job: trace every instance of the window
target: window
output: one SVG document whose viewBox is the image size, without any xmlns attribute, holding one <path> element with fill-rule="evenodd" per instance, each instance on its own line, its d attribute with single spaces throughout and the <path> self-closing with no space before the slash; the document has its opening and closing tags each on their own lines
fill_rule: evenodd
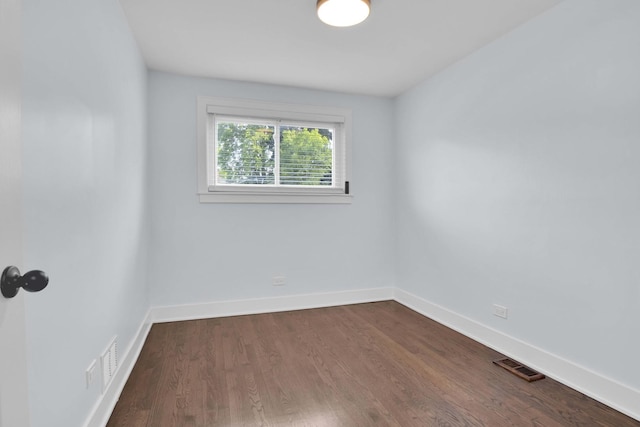
<svg viewBox="0 0 640 427">
<path fill-rule="evenodd" d="M 347 159 L 351 112 L 344 109 L 206 97 L 198 97 L 198 191 L 201 202 L 244 203 L 350 203 L 348 166 Z"/>
</svg>

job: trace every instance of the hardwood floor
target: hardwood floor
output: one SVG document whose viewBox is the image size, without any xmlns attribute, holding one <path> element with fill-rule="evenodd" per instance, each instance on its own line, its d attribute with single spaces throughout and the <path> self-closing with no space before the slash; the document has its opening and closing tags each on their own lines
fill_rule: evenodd
<svg viewBox="0 0 640 427">
<path fill-rule="evenodd" d="M 530 384 L 491 363 L 500 354 L 394 302 L 384 302 L 289 312 L 156 324 L 151 330 L 142 352 L 107 427 L 136 426 L 491 426 L 640 426 L 639 422 L 548 378 Z"/>
</svg>

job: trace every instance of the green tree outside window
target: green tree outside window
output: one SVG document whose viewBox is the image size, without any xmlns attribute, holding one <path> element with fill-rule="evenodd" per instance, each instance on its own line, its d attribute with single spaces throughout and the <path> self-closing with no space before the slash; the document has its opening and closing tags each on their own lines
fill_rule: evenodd
<svg viewBox="0 0 640 427">
<path fill-rule="evenodd" d="M 244 184 L 275 185 L 277 167 L 280 185 L 331 186 L 333 161 L 332 130 L 292 126 L 280 126 L 279 157 L 279 165 L 276 165 L 276 146 L 274 137 L 276 129 L 274 125 L 246 124 L 220 121 L 217 125 L 217 172 L 219 182 L 225 184 Z"/>
</svg>

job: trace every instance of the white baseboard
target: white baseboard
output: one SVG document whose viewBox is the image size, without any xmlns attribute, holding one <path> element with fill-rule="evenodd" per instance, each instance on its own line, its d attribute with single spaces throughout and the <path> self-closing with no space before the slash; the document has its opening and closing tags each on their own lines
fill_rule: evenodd
<svg viewBox="0 0 640 427">
<path fill-rule="evenodd" d="M 155 307 L 151 309 L 151 321 L 155 323 L 241 315 L 279 312 L 286 311 L 344 305 L 389 300 L 393 300 L 394 288 L 375 288 L 345 291 L 299 295 L 241 300 L 237 300 L 173 306 Z"/>
<path fill-rule="evenodd" d="M 142 350 L 144 344 L 152 325 L 150 318 L 150 309 L 146 315 L 136 334 L 119 361 L 119 367 L 109 386 L 101 396 L 94 406 L 83 427 L 102 427 L 106 426 L 116 404 Z"/>
<path fill-rule="evenodd" d="M 640 421 L 640 391 L 634 389 L 553 354 L 495 330 L 468 318 L 402 290 L 395 288 L 394 293 L 394 299 L 409 308 L 501 353 L 522 363 L 610 407 L 635 419 Z"/>
<path fill-rule="evenodd" d="M 226 301 L 174 306 L 154 307 L 149 310 L 134 339 L 121 359 L 120 368 L 109 387 L 94 407 L 84 427 L 105 427 L 141 351 L 152 324 L 174 321 L 287 311 L 390 300 L 395 300 L 411 309 L 526 365 L 635 419 L 640 420 L 640 392 L 555 355 L 502 333 L 461 315 L 409 293 L 396 288 L 376 288 L 370 289 L 243 300 Z"/>
<path fill-rule="evenodd" d="M 153 323 L 242 315 L 326 307 L 369 302 L 393 300 L 394 288 L 375 288 L 370 289 L 268 298 L 214 302 L 200 304 L 182 305 L 150 308 L 133 340 L 120 360 L 120 367 L 108 388 L 96 403 L 83 427 L 105 427 L 139 356 L 145 341 Z"/>
</svg>

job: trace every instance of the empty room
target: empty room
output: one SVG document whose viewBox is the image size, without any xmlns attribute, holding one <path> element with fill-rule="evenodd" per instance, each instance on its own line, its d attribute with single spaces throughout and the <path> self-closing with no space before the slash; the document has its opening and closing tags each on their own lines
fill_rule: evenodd
<svg viewBox="0 0 640 427">
<path fill-rule="evenodd" d="M 0 254 L 2 274 L 0 304 L 0 427 L 261 426 L 640 426 L 640 109 L 640 0 L 0 0 Z"/>
</svg>

